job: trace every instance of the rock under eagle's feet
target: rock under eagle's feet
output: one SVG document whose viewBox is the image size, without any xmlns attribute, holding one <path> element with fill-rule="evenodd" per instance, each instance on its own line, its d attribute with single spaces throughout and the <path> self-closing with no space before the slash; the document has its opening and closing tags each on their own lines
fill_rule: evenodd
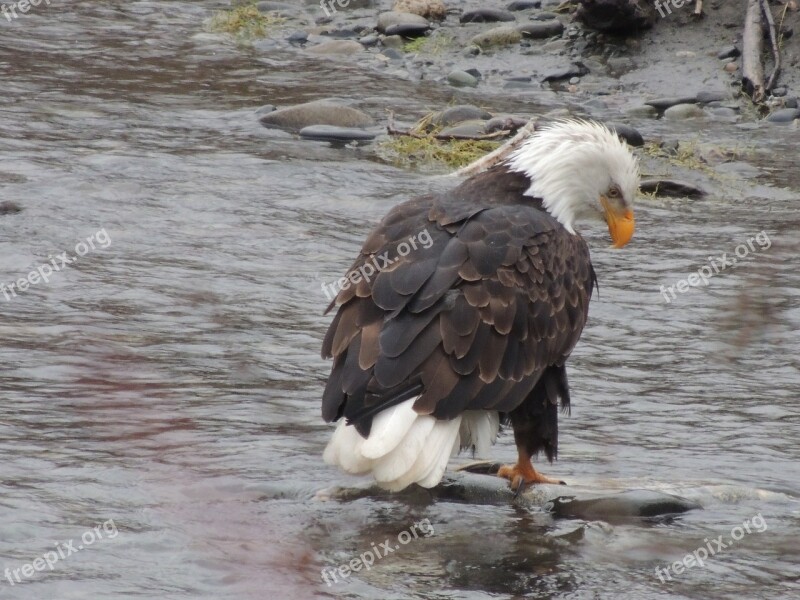
<svg viewBox="0 0 800 600">
<path fill-rule="evenodd" d="M 515 491 L 515 496 L 519 495 L 527 485 L 539 483 L 567 485 L 565 482 L 547 477 L 536 471 L 530 461 L 514 464 L 501 466 L 497 473 L 498 476 L 509 479 L 511 489 Z"/>
</svg>

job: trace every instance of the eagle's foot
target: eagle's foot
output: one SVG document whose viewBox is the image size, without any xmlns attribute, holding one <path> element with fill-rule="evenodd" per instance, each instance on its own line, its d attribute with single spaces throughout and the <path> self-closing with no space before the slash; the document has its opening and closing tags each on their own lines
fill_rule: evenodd
<svg viewBox="0 0 800 600">
<path fill-rule="evenodd" d="M 564 481 L 557 480 L 543 475 L 535 470 L 529 459 L 520 461 L 514 465 L 504 465 L 498 470 L 497 475 L 504 478 L 509 479 L 511 488 L 517 497 L 529 484 L 554 484 L 567 485 Z"/>
</svg>

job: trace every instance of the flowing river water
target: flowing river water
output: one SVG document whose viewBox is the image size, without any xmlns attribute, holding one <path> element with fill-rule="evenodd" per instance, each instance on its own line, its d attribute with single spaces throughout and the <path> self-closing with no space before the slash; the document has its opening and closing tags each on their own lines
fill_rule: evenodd
<svg viewBox="0 0 800 600">
<path fill-rule="evenodd" d="M 586 330 L 571 361 L 572 416 L 562 418 L 561 457 L 544 472 L 598 491 L 643 488 L 679 493 L 705 507 L 664 523 L 563 520 L 515 506 L 369 496 L 348 502 L 319 501 L 320 489 L 359 482 L 322 464 L 321 453 L 332 428 L 320 419 L 320 397 L 329 366 L 318 355 L 327 323 L 322 285 L 342 275 L 372 225 L 394 204 L 424 190 L 451 185 L 439 175 L 393 167 L 363 148 L 336 148 L 260 127 L 253 111 L 267 102 L 284 105 L 330 96 L 357 97 L 377 118 L 388 105 L 412 116 L 450 102 L 444 86 L 404 81 L 283 51 L 260 53 L 203 31 L 211 2 L 51 2 L 10 23 L 0 22 L 0 200 L 17 203 L 23 211 L 0 216 L 0 283 L 8 285 L 66 251 L 72 263 L 0 305 L 0 598 L 40 600 L 78 598 L 240 599 L 253 598 L 795 598 L 800 594 L 800 377 L 797 130 L 713 123 L 699 131 L 654 120 L 635 123 L 643 133 L 747 148 L 758 177 L 727 176 L 702 200 L 641 198 L 636 239 L 623 251 L 608 250 L 605 231 L 587 231 L 600 281 Z M 769 239 L 737 264 L 667 303 L 661 291 L 764 230 Z M 341 582 L 326 586 L 320 570 L 347 562 L 422 521 L 430 531 Z M 728 543 L 716 555 L 663 583 L 654 572 L 720 537 Z M 471 98 L 495 108 L 531 114 L 556 107 L 496 91 Z M 508 432 L 494 449 L 494 458 L 510 462 L 516 454 Z M 53 568 L 34 568 L 47 555 Z"/>
</svg>

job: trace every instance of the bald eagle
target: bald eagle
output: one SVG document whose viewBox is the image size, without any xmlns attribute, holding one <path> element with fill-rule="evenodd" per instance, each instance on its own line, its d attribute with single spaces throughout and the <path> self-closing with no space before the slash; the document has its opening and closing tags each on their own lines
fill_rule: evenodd
<svg viewBox="0 0 800 600">
<path fill-rule="evenodd" d="M 518 462 L 498 470 L 516 491 L 530 483 L 560 483 L 537 472 L 530 459 L 543 451 L 551 463 L 558 450 L 558 406 L 567 411 L 570 400 L 565 364 L 583 331 L 596 278 L 586 241 L 574 230 L 577 219 L 605 220 L 616 249 L 628 243 L 634 232 L 632 205 L 640 182 L 637 162 L 626 144 L 605 127 L 592 122 L 567 120 L 537 130 L 502 161 L 444 193 L 421 196 L 395 206 L 368 237 L 349 272 L 347 282 L 328 308 L 338 309 L 323 342 L 322 355 L 334 361 L 322 399 L 322 415 L 326 422 L 340 420 L 324 453 L 324 461 L 353 474 L 371 474 L 382 488 L 398 491 L 414 483 L 429 488 L 440 482 L 450 457 L 464 449 L 484 458 L 503 424 L 511 424 L 518 453 Z"/>
</svg>

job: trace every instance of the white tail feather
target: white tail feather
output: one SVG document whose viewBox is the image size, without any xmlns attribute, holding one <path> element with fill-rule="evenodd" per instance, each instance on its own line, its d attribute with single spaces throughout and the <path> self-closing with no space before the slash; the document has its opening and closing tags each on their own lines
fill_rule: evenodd
<svg viewBox="0 0 800 600">
<path fill-rule="evenodd" d="M 412 408 L 417 398 L 413 398 L 402 403 L 384 410 L 374 417 L 370 434 L 361 449 L 365 458 L 377 459 L 391 452 L 403 439 L 419 416 Z"/>
<path fill-rule="evenodd" d="M 469 411 L 451 420 L 440 420 L 428 415 L 419 415 L 412 408 L 417 398 L 413 398 L 378 414 L 374 419 L 369 437 L 365 440 L 353 426 L 347 425 L 344 420 L 339 423 L 323 455 L 326 463 L 339 466 L 347 472 L 355 474 L 371 473 L 381 487 L 397 492 L 413 483 L 429 488 L 440 483 L 450 457 L 458 452 L 459 448 L 474 447 L 477 455 L 485 456 L 490 445 L 495 442 L 499 426 L 498 414 L 493 411 Z"/>
</svg>

